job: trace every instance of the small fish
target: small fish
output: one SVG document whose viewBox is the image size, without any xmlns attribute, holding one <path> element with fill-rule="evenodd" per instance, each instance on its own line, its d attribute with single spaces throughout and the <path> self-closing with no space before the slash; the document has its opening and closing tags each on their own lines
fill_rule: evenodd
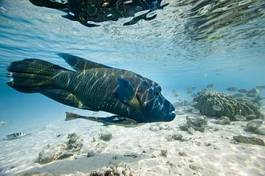
<svg viewBox="0 0 265 176">
<path fill-rule="evenodd" d="M 11 79 L 7 84 L 18 91 L 26 93 L 40 93 L 56 101 L 69 106 L 92 111 L 103 111 L 118 115 L 118 116 L 131 119 L 139 123 L 146 122 L 151 122 L 172 121 L 175 117 L 175 109 L 171 103 L 161 94 L 161 87 L 155 82 L 131 71 L 116 68 L 93 62 L 79 57 L 64 53 L 60 53 L 59 56 L 61 56 L 75 71 L 70 70 L 43 60 L 35 59 L 25 59 L 21 61 L 12 62 L 7 69 L 11 73 Z"/>
<path fill-rule="evenodd" d="M 30 134 L 28 134 L 21 132 L 17 132 L 19 133 L 14 133 L 7 135 L 5 139 L 3 140 L 13 140 L 21 138 L 26 136 Z"/>
<path fill-rule="evenodd" d="M 222 110 L 222 108 L 221 107 L 217 105 L 214 105 L 212 106 L 213 110 L 218 111 L 218 112 Z"/>
<path fill-rule="evenodd" d="M 8 125 L 6 124 L 8 123 L 4 121 L 0 121 L 0 127 Z"/>
<path fill-rule="evenodd" d="M 239 88 L 234 87 L 230 87 L 225 90 L 232 92 L 233 92 L 237 90 Z"/>
</svg>

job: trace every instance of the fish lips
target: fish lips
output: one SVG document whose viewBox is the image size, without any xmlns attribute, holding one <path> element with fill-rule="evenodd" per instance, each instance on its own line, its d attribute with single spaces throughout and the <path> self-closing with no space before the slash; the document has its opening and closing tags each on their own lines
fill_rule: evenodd
<svg viewBox="0 0 265 176">
<path fill-rule="evenodd" d="M 174 119 L 176 116 L 175 110 L 171 111 L 167 116 L 167 118 L 165 118 L 165 121 L 170 121 L 174 120 Z"/>
<path fill-rule="evenodd" d="M 174 119 L 176 116 L 175 109 L 174 107 L 169 101 L 165 100 L 162 106 L 162 108 L 158 107 L 159 108 L 152 108 L 153 104 L 152 106 L 153 103 L 151 102 L 146 105 L 144 109 L 144 113 L 147 118 L 145 120 L 149 121 L 150 122 L 168 122 L 174 120 Z"/>
</svg>

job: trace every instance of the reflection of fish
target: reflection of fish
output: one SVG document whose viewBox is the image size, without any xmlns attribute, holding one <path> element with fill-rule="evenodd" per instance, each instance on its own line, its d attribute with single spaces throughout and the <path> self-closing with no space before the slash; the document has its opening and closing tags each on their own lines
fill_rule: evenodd
<svg viewBox="0 0 265 176">
<path fill-rule="evenodd" d="M 123 25 L 131 25 L 137 23 L 140 19 L 147 20 L 151 20 L 155 18 L 156 14 L 149 17 L 148 16 L 149 13 L 157 9 L 161 9 L 168 5 L 168 3 L 161 6 L 161 0 L 146 0 L 142 1 L 136 0 L 67 0 L 63 2 L 55 2 L 52 0 L 30 0 L 31 3 L 38 6 L 46 7 L 61 10 L 68 14 L 63 16 L 63 17 L 74 21 L 78 21 L 84 25 L 90 27 L 99 26 L 90 22 L 116 21 L 120 18 L 125 17 L 134 17 L 132 20 Z M 135 16 L 137 12 L 141 12 L 144 11 L 149 11 L 141 15 L 135 17 Z"/>
<path fill-rule="evenodd" d="M 19 132 L 17 133 L 13 133 L 6 136 L 5 140 L 12 140 L 21 138 L 26 136 L 30 134 L 22 133 L 24 132 Z"/>
<path fill-rule="evenodd" d="M 7 70 L 11 73 L 11 81 L 6 84 L 21 92 L 28 93 L 40 93 L 56 101 L 73 107 L 95 111 L 104 111 L 108 112 L 132 119 L 138 122 L 172 121 L 175 117 L 174 106 L 161 95 L 161 87 L 155 82 L 130 71 L 110 67 L 97 63 L 86 60 L 82 58 L 67 54 L 58 54 L 65 59 L 67 63 L 73 67 L 76 71 L 72 71 L 45 61 L 37 59 L 27 59 L 11 63 Z"/>
</svg>

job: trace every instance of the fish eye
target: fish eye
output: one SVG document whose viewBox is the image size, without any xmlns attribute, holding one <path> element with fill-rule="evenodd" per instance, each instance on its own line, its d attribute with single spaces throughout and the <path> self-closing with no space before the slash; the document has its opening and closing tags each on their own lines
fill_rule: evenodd
<svg viewBox="0 0 265 176">
<path fill-rule="evenodd" d="M 157 96 L 161 93 L 157 91 L 158 92 L 155 92 L 156 97 Z"/>
</svg>

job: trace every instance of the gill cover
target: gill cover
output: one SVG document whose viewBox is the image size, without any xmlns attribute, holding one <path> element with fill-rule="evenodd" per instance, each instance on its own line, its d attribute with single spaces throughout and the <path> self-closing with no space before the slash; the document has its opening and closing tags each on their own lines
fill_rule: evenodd
<svg viewBox="0 0 265 176">
<path fill-rule="evenodd" d="M 114 91 L 114 95 L 122 102 L 129 105 L 136 107 L 140 106 L 139 105 L 139 102 L 136 96 L 132 85 L 130 81 L 126 79 L 119 77 L 117 80 L 118 85 L 116 90 Z"/>
</svg>

